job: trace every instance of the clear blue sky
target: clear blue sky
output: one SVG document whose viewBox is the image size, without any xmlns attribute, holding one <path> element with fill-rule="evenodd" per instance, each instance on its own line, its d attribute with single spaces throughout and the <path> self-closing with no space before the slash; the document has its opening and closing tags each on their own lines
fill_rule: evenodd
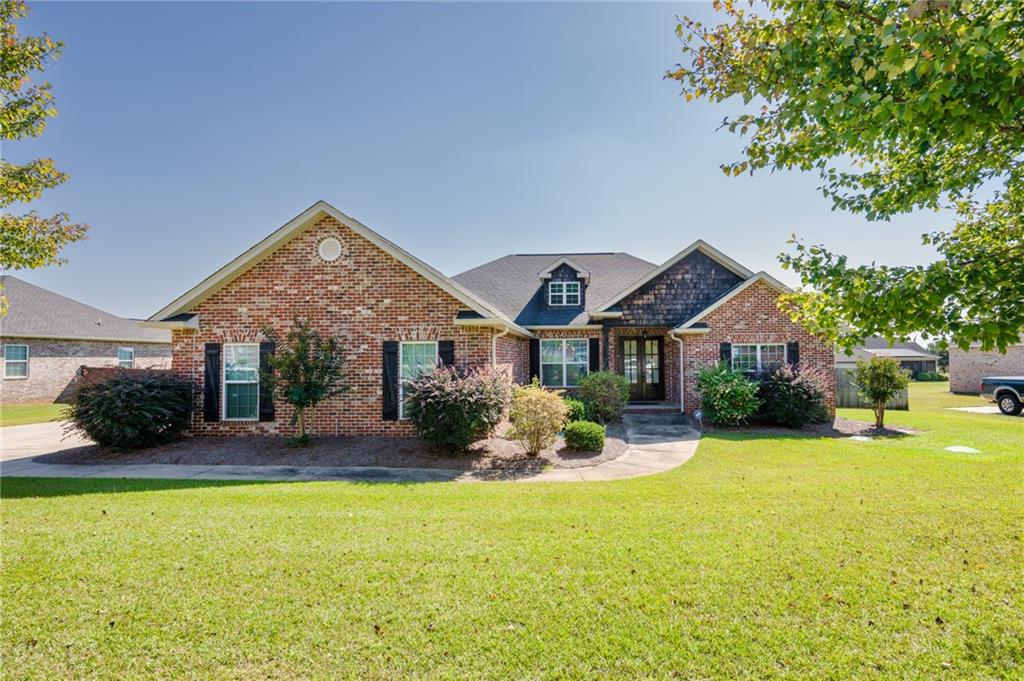
<svg viewBox="0 0 1024 681">
<path fill-rule="evenodd" d="M 709 7 L 695 4 L 561 5 L 461 4 L 248 4 L 36 3 L 22 33 L 46 31 L 67 43 L 64 56 L 48 70 L 60 112 L 41 140 L 5 146 L 3 155 L 13 161 L 52 155 L 72 179 L 33 205 L 44 214 L 62 210 L 91 225 L 90 239 L 66 250 L 69 265 L 16 275 L 123 316 L 148 316 L 317 200 L 323 198 L 450 275 L 510 252 L 627 251 L 659 263 L 699 237 L 755 270 L 764 269 L 793 284 L 774 259 L 792 232 L 848 253 L 856 261 L 918 263 L 931 257 L 918 235 L 945 225 L 948 219 L 928 212 L 881 224 L 831 211 L 814 176 L 788 173 L 726 179 L 717 166 L 738 157 L 740 139 L 716 128 L 729 107 L 684 102 L 662 73 L 681 59 L 674 31 L 676 14 L 711 15 Z"/>
</svg>

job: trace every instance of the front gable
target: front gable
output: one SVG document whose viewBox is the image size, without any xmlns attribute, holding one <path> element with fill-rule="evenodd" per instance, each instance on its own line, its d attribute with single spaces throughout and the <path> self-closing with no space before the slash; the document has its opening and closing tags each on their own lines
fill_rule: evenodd
<svg viewBox="0 0 1024 681">
<path fill-rule="evenodd" d="M 622 298 L 615 307 L 615 311 L 621 313 L 620 324 L 633 326 L 675 326 L 697 314 L 729 291 L 743 282 L 745 278 L 699 249 L 689 253 Z"/>
<path fill-rule="evenodd" d="M 387 283 L 384 272 L 395 266 L 429 285 L 426 289 L 432 292 L 423 300 L 429 300 L 440 295 L 458 302 L 458 307 L 478 313 L 481 325 L 502 327 L 520 335 L 530 335 L 490 305 L 422 261 L 325 202 L 319 201 L 151 317 L 148 321 L 151 325 L 162 325 L 174 328 L 184 328 L 195 320 L 183 321 L 181 315 L 195 313 L 204 302 L 214 297 L 224 297 L 224 290 L 267 262 L 281 266 L 278 271 L 279 279 L 264 277 L 263 284 L 279 298 L 290 289 L 283 284 L 291 273 L 300 272 L 299 277 L 308 276 L 315 280 L 325 270 L 338 274 L 351 267 L 354 274 L 366 274 L 365 263 L 371 262 L 369 277 L 356 277 L 354 286 L 361 296 L 372 291 L 375 271 L 382 282 Z M 373 254 L 367 258 L 354 257 L 354 253 Z M 381 270 L 380 258 L 389 265 Z"/>
</svg>

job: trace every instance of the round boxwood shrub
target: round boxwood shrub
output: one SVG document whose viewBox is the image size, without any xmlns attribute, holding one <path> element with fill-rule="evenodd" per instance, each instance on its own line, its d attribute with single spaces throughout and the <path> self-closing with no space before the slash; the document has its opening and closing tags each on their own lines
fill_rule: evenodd
<svg viewBox="0 0 1024 681">
<path fill-rule="evenodd" d="M 575 421 L 570 423 L 565 427 L 564 434 L 565 441 L 568 447 L 573 450 L 599 452 L 603 450 L 605 439 L 605 427 L 597 423 L 586 421 Z"/>
<path fill-rule="evenodd" d="M 600 371 L 591 373 L 581 378 L 578 387 L 578 396 L 585 406 L 588 419 L 601 423 L 608 423 L 619 418 L 629 398 L 629 383 L 625 377 L 614 372 Z"/>
<path fill-rule="evenodd" d="M 83 386 L 76 391 L 64 414 L 70 421 L 70 430 L 84 434 L 100 445 L 120 449 L 135 449 L 149 447 L 168 442 L 176 438 L 189 423 L 193 404 L 194 386 L 191 381 L 170 375 L 122 373 L 96 383 Z"/>
<path fill-rule="evenodd" d="M 566 418 L 566 422 L 569 423 L 586 420 L 586 407 L 582 401 L 569 397 L 565 397 L 564 399 L 568 409 L 568 413 Z"/>
<path fill-rule="evenodd" d="M 405 385 L 405 393 L 408 399 L 404 412 L 413 422 L 419 434 L 425 441 L 451 451 L 464 451 L 475 441 L 489 436 L 500 422 L 508 406 L 511 393 L 511 381 L 507 373 L 488 369 L 464 372 L 448 367 L 439 367 L 413 379 Z"/>
<path fill-rule="evenodd" d="M 791 365 L 785 365 L 759 375 L 757 394 L 761 404 L 756 416 L 758 421 L 789 428 L 799 428 L 810 423 L 819 423 L 827 420 L 828 414 L 825 404 L 825 387 L 828 381 L 823 371 L 805 369 L 799 370 Z"/>
</svg>

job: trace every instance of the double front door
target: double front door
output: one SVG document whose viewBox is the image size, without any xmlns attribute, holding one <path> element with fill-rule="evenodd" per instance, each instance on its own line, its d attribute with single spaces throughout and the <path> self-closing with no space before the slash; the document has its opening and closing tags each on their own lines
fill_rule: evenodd
<svg viewBox="0 0 1024 681">
<path fill-rule="evenodd" d="M 663 363 L 663 337 L 626 336 L 621 339 L 621 350 L 623 373 L 629 382 L 630 390 L 630 400 L 640 402 L 664 400 Z"/>
</svg>

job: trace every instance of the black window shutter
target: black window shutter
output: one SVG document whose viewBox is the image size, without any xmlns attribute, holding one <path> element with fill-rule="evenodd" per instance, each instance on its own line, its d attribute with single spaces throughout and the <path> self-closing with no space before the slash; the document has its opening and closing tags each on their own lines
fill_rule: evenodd
<svg viewBox="0 0 1024 681">
<path fill-rule="evenodd" d="M 595 372 L 600 370 L 600 338 L 589 338 L 589 372 Z"/>
<path fill-rule="evenodd" d="M 534 378 L 539 378 L 540 372 L 540 340 L 535 338 L 530 340 L 529 357 L 529 369 L 530 381 Z"/>
<path fill-rule="evenodd" d="M 260 343 L 260 353 L 259 368 L 261 377 L 259 388 L 259 421 L 263 421 L 270 422 L 275 420 L 275 409 L 273 392 L 268 384 L 263 381 L 263 376 L 272 372 L 272 368 L 269 362 L 269 357 L 273 355 L 275 351 L 275 343 L 270 341 Z"/>
<path fill-rule="evenodd" d="M 727 362 L 731 364 L 732 352 L 732 347 L 731 343 L 720 343 L 720 360 L 723 362 Z"/>
<path fill-rule="evenodd" d="M 221 371 L 221 343 L 205 343 L 204 399 L 204 422 L 215 422 L 220 420 L 219 400 Z"/>
<path fill-rule="evenodd" d="M 454 340 L 440 340 L 438 343 L 438 355 L 441 365 L 448 367 L 454 366 L 455 361 L 454 346 Z"/>
<path fill-rule="evenodd" d="M 799 364 L 799 344 L 796 340 L 791 342 L 787 343 L 786 350 L 787 363 L 794 365 Z"/>
<path fill-rule="evenodd" d="M 383 420 L 398 421 L 398 412 L 399 350 L 399 341 L 383 341 L 382 377 L 383 383 L 382 416 Z"/>
</svg>

